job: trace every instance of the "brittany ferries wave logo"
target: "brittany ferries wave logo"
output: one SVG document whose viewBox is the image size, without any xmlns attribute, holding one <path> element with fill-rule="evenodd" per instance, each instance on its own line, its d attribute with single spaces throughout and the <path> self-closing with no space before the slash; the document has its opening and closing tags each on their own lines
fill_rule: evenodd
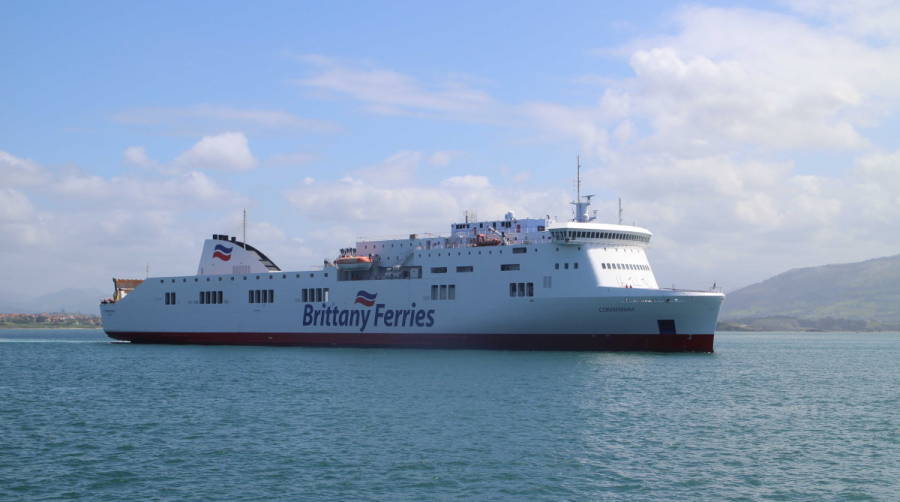
<svg viewBox="0 0 900 502">
<path fill-rule="evenodd" d="M 374 304 L 378 293 L 369 293 L 361 289 L 357 294 L 356 298 L 354 303 L 361 304 L 368 307 L 372 307 Z"/>
<path fill-rule="evenodd" d="M 389 308 L 383 303 L 375 303 L 377 293 L 370 293 L 361 289 L 356 296 L 353 304 L 360 304 L 366 307 L 375 307 L 374 311 L 367 308 L 341 308 L 334 304 L 321 303 L 321 309 L 309 303 L 304 306 L 302 318 L 302 326 L 357 327 L 360 332 L 364 332 L 370 324 L 374 327 L 432 327 L 435 323 L 435 309 L 428 309 L 416 308 L 416 304 L 412 303 L 410 308 Z"/>
<path fill-rule="evenodd" d="M 231 257 L 231 253 L 233 248 L 226 247 L 220 244 L 217 244 L 214 249 L 213 258 L 217 258 L 224 261 L 229 261 Z"/>
</svg>

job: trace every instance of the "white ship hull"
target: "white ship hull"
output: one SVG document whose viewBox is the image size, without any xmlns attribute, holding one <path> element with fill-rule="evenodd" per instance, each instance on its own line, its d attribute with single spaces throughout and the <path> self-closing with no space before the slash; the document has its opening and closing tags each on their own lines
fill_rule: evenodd
<svg viewBox="0 0 900 502">
<path fill-rule="evenodd" d="M 254 247 L 220 234 L 205 242 L 197 275 L 116 281 L 116 297 L 100 305 L 104 329 L 112 338 L 149 343 L 254 344 L 333 346 L 377 346 L 526 349 L 712 351 L 715 327 L 724 295 L 718 292 L 660 290 L 645 253 L 652 233 L 639 227 L 597 224 L 585 219 L 586 203 L 580 203 L 578 221 L 548 227 L 546 219 L 516 220 L 511 213 L 502 221 L 452 224 L 450 237 L 430 237 L 357 242 L 352 251 L 377 263 L 370 270 L 352 271 L 329 264 L 317 271 L 285 272 Z M 478 246 L 487 231 L 503 241 L 499 246 Z"/>
</svg>

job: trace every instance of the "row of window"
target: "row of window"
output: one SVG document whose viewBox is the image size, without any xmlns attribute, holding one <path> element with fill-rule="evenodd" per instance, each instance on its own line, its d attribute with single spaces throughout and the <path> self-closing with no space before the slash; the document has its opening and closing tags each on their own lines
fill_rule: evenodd
<svg viewBox="0 0 900 502">
<path fill-rule="evenodd" d="M 501 271 L 513 271 L 520 270 L 520 264 L 503 264 L 499 267 Z M 473 266 L 457 266 L 455 270 L 458 273 L 466 273 L 475 271 Z M 440 274 L 449 272 L 447 267 L 431 267 L 430 271 L 433 274 Z"/>
<path fill-rule="evenodd" d="M 199 304 L 220 304 L 224 303 L 223 298 L 223 291 L 200 291 L 199 294 Z"/>
<path fill-rule="evenodd" d="M 248 290 L 248 303 L 274 303 L 274 290 L 268 289 L 270 290 Z"/>
<path fill-rule="evenodd" d="M 630 264 L 608 263 L 602 263 L 602 268 L 605 269 L 628 270 L 634 270 L 649 271 L 650 269 L 649 265 L 637 264 Z"/>
<path fill-rule="evenodd" d="M 559 239 L 591 238 L 596 239 L 613 239 L 634 241 L 649 242 L 650 237 L 646 235 L 626 233 L 614 232 L 584 231 L 570 231 L 552 231 L 554 238 Z"/>
<path fill-rule="evenodd" d="M 303 288 L 301 291 L 301 299 L 303 303 L 329 302 L 329 288 Z"/>
<path fill-rule="evenodd" d="M 175 292 L 166 292 L 165 295 L 165 304 L 168 305 L 172 305 L 176 304 L 176 296 Z"/>
<path fill-rule="evenodd" d="M 448 285 L 445 284 L 441 285 L 431 285 L 431 300 L 455 300 L 455 284 L 450 284 Z"/>
<path fill-rule="evenodd" d="M 575 262 L 571 264 L 573 269 L 578 269 L 579 267 L 579 262 Z M 564 269 L 569 269 L 571 265 L 567 262 L 562 265 L 564 265 Z M 555 269 L 558 270 L 560 269 L 560 263 L 556 263 L 555 265 Z"/>
<path fill-rule="evenodd" d="M 523 282 L 516 283 L 509 283 L 509 293 L 510 297 L 534 297 L 534 286 L 532 282 L 525 283 Z"/>
<path fill-rule="evenodd" d="M 277 274 L 266 274 L 262 275 L 256 275 L 254 278 L 258 280 L 262 277 L 267 277 L 268 279 L 272 279 L 276 278 Z M 218 281 L 222 282 L 224 277 L 228 277 L 232 282 L 239 276 L 233 275 L 231 276 L 218 276 Z M 288 279 L 288 274 L 281 274 L 281 279 Z M 310 272 L 308 274 L 310 278 L 314 278 L 316 273 Z M 295 278 L 301 278 L 301 273 L 295 274 Z M 209 282 L 213 279 L 207 276 L 205 281 Z M 194 282 L 199 282 L 199 277 L 194 277 Z M 181 278 L 182 283 L 187 282 L 187 278 Z M 328 272 L 323 272 L 324 277 L 328 277 Z M 244 275 L 242 279 L 247 281 L 248 276 Z M 170 282 L 175 284 L 176 279 L 172 278 Z M 160 283 L 165 283 L 165 279 L 160 279 Z"/>
</svg>

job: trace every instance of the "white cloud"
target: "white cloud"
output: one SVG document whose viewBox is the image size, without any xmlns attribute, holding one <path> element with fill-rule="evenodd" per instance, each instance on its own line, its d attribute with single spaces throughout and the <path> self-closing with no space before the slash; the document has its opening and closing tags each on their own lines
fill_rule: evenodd
<svg viewBox="0 0 900 502">
<path fill-rule="evenodd" d="M 411 184 L 416 176 L 416 171 L 423 157 L 422 152 L 410 151 L 401 151 L 377 164 L 351 171 L 348 179 L 358 179 L 374 185 L 387 187 Z"/>
<path fill-rule="evenodd" d="M 205 173 L 196 171 L 174 173 L 142 172 L 140 176 L 129 175 L 109 177 L 86 173 L 70 168 L 61 169 L 30 163 L 27 173 L 41 173 L 42 184 L 30 183 L 18 189 L 0 186 L 0 232 L 4 237 L 4 245 L 0 247 L 0 261 L 6 265 L 6 272 L 0 276 L 0 290 L 12 287 L 26 296 L 69 287 L 106 287 L 109 275 L 142 277 L 146 262 L 152 262 L 155 273 L 191 273 L 202 237 L 217 230 L 232 231 L 237 225 L 221 226 L 218 221 L 222 209 L 247 207 L 249 203 L 245 198 L 222 187 Z M 276 239 L 274 230 L 259 227 L 259 237 Z M 39 275 L 35 276 L 34 263 L 40 263 Z M 49 280 L 34 281 L 41 274 Z"/>
<path fill-rule="evenodd" d="M 461 156 L 463 152 L 452 150 L 448 150 L 446 151 L 438 151 L 431 154 L 428 158 L 429 165 L 437 167 L 446 167 L 455 159 Z"/>
<path fill-rule="evenodd" d="M 46 181 L 46 172 L 37 164 L 30 160 L 19 158 L 5 151 L 0 150 L 0 187 L 5 186 L 26 186 L 38 184 Z"/>
<path fill-rule="evenodd" d="M 21 222 L 30 220 L 34 212 L 34 209 L 28 197 L 16 190 L 9 188 L 0 188 L 0 222 Z"/>
<path fill-rule="evenodd" d="M 104 204 L 112 204 L 117 207 L 135 206 L 145 209 L 150 208 L 171 209 L 192 207 L 205 204 L 227 204 L 231 205 L 244 203 L 243 198 L 221 187 L 207 175 L 198 171 L 190 171 L 162 178 L 116 177 L 109 178 L 78 173 L 72 173 L 62 176 L 46 187 L 53 192 L 73 200 L 91 200 Z"/>
<path fill-rule="evenodd" d="M 900 42 L 900 5 L 894 0 L 847 0 L 839 2 L 824 2 L 813 0 L 788 0 L 787 3 L 801 13 L 820 18 L 840 30 L 850 34 L 893 42 Z"/>
<path fill-rule="evenodd" d="M 217 133 L 230 129 L 253 130 L 259 132 L 275 130 L 301 130 L 320 133 L 334 132 L 340 129 L 335 124 L 329 121 L 305 118 L 285 111 L 230 107 L 226 106 L 202 104 L 184 107 L 167 107 L 141 108 L 124 111 L 112 116 L 115 121 L 129 125 L 159 127 L 181 134 L 198 135 Z"/>
<path fill-rule="evenodd" d="M 495 101 L 486 93 L 458 81 L 448 80 L 430 88 L 423 85 L 413 77 L 394 71 L 376 68 L 358 68 L 321 56 L 306 56 L 301 59 L 316 68 L 311 76 L 298 80 L 298 84 L 310 88 L 346 95 L 365 104 L 370 111 L 387 114 L 421 114 L 449 118 L 462 118 L 469 119 L 490 117 Z"/>
<path fill-rule="evenodd" d="M 311 221 L 322 222 L 330 226 L 365 228 L 368 235 L 395 235 L 403 233 L 427 231 L 446 234 L 449 223 L 463 219 L 464 211 L 474 211 L 485 219 L 498 218 L 510 210 L 521 216 L 541 216 L 543 212 L 566 211 L 566 194 L 554 191 L 498 190 L 486 176 L 469 174 L 449 177 L 436 184 L 423 184 L 416 181 L 415 171 L 421 168 L 423 156 L 418 152 L 405 151 L 394 155 L 384 161 L 381 165 L 401 164 L 404 176 L 394 178 L 394 183 L 374 183 L 360 176 L 349 176 L 335 182 L 318 182 L 298 186 L 284 193 L 287 200 Z M 368 176 L 377 174 L 379 169 L 365 168 L 355 172 Z M 347 245 L 335 241 L 334 246 Z"/>
<path fill-rule="evenodd" d="M 145 168 L 156 167 L 158 164 L 148 157 L 144 147 L 138 146 L 132 146 L 127 148 L 123 153 L 123 160 L 126 164 Z"/>
<path fill-rule="evenodd" d="M 475 175 L 466 175 L 462 176 L 456 176 L 445 179 L 441 183 L 442 187 L 453 189 L 460 189 L 483 190 L 490 188 L 490 183 L 487 177 Z"/>
<path fill-rule="evenodd" d="M 250 170 L 258 165 L 250 150 L 246 136 L 240 132 L 227 132 L 213 136 L 205 136 L 189 150 L 181 154 L 175 161 L 175 165 L 196 169 L 216 169 L 236 171 Z"/>
<path fill-rule="evenodd" d="M 0 232 L 4 237 L 4 248 L 11 249 L 18 249 L 22 246 L 32 247 L 44 243 L 49 239 L 42 220 L 29 199 L 24 193 L 10 188 L 0 188 Z M 8 263 L 6 273 L 11 273 Z"/>
</svg>

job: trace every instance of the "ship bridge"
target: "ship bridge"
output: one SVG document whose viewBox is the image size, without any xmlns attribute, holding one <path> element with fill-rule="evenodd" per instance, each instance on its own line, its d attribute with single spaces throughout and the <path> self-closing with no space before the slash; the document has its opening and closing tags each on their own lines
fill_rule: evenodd
<svg viewBox="0 0 900 502">
<path fill-rule="evenodd" d="M 582 222 L 567 222 L 554 225 L 548 228 L 555 244 L 574 245 L 597 244 L 609 246 L 638 246 L 647 247 L 653 234 L 648 230 L 640 227 L 623 225 Z"/>
</svg>

